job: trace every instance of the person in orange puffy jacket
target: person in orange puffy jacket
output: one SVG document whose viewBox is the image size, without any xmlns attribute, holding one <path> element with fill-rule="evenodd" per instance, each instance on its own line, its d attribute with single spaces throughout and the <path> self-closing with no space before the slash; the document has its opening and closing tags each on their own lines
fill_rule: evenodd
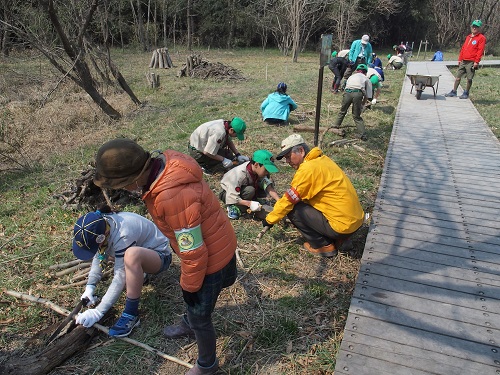
<svg viewBox="0 0 500 375">
<path fill-rule="evenodd" d="M 178 324 L 165 327 L 163 333 L 168 339 L 195 335 L 198 347 L 198 358 L 195 366 L 188 371 L 188 375 L 213 374 L 220 368 L 216 354 L 216 335 L 211 316 L 221 290 L 233 284 L 237 276 L 235 252 L 237 244 L 235 232 L 218 199 L 204 179 L 202 169 L 192 157 L 173 150 L 159 151 L 151 153 L 147 152 L 138 144 L 130 139 L 121 138 L 109 141 L 101 146 L 96 157 L 96 168 L 94 183 L 101 187 L 139 192 L 154 222 L 163 234 L 167 236 L 174 251 L 179 256 L 181 263 L 180 283 L 184 300 L 187 305 L 187 312 Z"/>
</svg>

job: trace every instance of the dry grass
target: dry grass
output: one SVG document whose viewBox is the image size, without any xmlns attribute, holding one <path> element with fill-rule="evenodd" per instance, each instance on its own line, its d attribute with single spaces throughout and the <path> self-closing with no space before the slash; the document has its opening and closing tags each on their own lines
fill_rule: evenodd
<svg viewBox="0 0 500 375">
<path fill-rule="evenodd" d="M 279 81 L 285 81 L 304 116 L 291 116 L 292 125 L 313 125 L 319 56 L 313 53 L 301 55 L 297 64 L 273 51 L 201 51 L 205 58 L 240 70 L 247 79 L 242 82 L 222 82 L 176 77 L 176 71 L 186 59 L 184 51 L 170 51 L 176 69 L 161 71 L 160 90 L 148 90 L 144 76 L 150 55 L 115 51 L 115 59 L 144 106 L 137 109 L 127 97 L 111 89 L 106 97 L 125 116 L 120 122 L 110 122 L 85 95 L 70 82 L 59 82 L 49 66 L 35 56 L 18 55 L 0 63 L 0 84 L 7 89 L 0 93 L 0 125 L 7 136 L 20 142 L 21 148 L 8 150 L 20 160 L 26 155 L 32 169 L 3 172 L 0 187 L 0 264 L 3 268 L 0 287 L 43 296 L 70 310 L 84 288 L 57 289 L 58 285 L 70 282 L 70 276 L 56 278 L 48 269 L 50 265 L 73 259 L 70 249 L 71 230 L 76 218 L 84 212 L 65 211 L 52 195 L 64 189 L 90 162 L 98 146 L 110 138 L 123 135 L 136 139 L 147 149 L 173 148 L 184 152 L 190 132 L 202 122 L 217 118 L 243 117 L 248 123 L 247 140 L 236 144 L 243 153 L 249 155 L 260 147 L 276 152 L 282 139 L 293 132 L 292 126 L 276 128 L 262 124 L 258 110 L 260 103 Z M 233 222 L 238 238 L 239 251 L 243 264 L 239 269 L 239 281 L 221 294 L 214 315 L 222 374 L 332 374 L 367 232 L 365 227 L 355 235 L 353 249 L 342 253 L 335 259 L 320 259 L 304 251 L 299 233 L 291 227 L 277 225 L 256 244 L 256 238 L 261 229 L 261 222 L 244 219 Z M 324 151 L 344 169 L 355 185 L 365 210 L 370 212 L 376 195 L 404 72 L 388 72 L 380 103 L 364 115 L 370 140 L 362 145 L 365 152 L 352 147 L 338 148 L 324 147 Z M 144 288 L 141 303 L 142 326 L 134 331 L 132 337 L 171 355 L 193 363 L 197 355 L 197 347 L 190 340 L 165 340 L 161 334 L 162 327 L 176 321 L 184 309 L 179 283 L 179 262 L 175 258 L 171 269 L 155 278 Z M 91 348 L 69 360 L 51 374 L 180 374 L 185 369 L 142 350 L 100 335 L 93 342 Z M 61 318 L 55 312 L 3 295 L 0 300 L 0 363 L 10 356 L 25 355 L 40 348 L 40 340 L 26 341 Z M 342 98 L 328 92 L 331 76 L 325 69 L 321 125 L 326 126 L 332 122 Z M 280 172 L 275 180 L 278 191 L 283 192 L 295 171 L 280 163 Z M 118 302 L 106 324 L 114 320 L 123 307 L 123 297 Z M 214 191 L 218 192 L 220 175 L 206 178 Z M 352 120 L 348 114 L 345 121 L 349 138 L 353 134 Z M 313 144 L 313 133 L 303 133 L 307 142 Z M 325 143 L 340 138 L 328 132 Z M 131 210 L 144 214 L 144 207 L 126 207 Z M 101 283 L 97 292 L 104 294 L 107 283 Z M 3 163 L 1 169 L 11 168 L 12 164 Z"/>
</svg>

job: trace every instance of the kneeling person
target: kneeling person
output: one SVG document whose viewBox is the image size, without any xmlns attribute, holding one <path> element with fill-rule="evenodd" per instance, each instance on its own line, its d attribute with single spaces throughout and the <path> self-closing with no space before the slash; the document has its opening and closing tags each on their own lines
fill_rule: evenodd
<svg viewBox="0 0 500 375">
<path fill-rule="evenodd" d="M 251 160 L 236 167 L 225 173 L 220 183 L 223 190 L 222 190 L 218 197 L 227 205 L 228 217 L 231 219 L 238 219 L 245 210 L 249 209 L 259 217 L 262 208 L 260 203 L 256 199 L 268 196 L 278 201 L 279 196 L 274 188 L 272 181 L 268 174 L 278 172 L 278 169 L 273 162 L 272 153 L 266 150 L 258 150 L 254 152 Z M 267 214 L 263 211 L 264 216 Z"/>
</svg>

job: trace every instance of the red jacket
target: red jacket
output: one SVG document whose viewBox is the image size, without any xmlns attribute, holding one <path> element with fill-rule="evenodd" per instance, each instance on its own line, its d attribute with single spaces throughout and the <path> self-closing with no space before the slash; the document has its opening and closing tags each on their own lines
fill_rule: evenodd
<svg viewBox="0 0 500 375">
<path fill-rule="evenodd" d="M 218 199 L 204 179 L 201 168 L 193 158 L 185 154 L 171 150 L 166 150 L 163 154 L 166 159 L 165 169 L 159 174 L 146 193 L 142 197 L 153 220 L 158 227 L 169 239 L 172 247 L 181 260 L 181 273 L 180 282 L 182 289 L 191 292 L 196 292 L 201 288 L 205 275 L 214 273 L 225 267 L 234 256 L 237 244 L 236 236 L 232 226 Z M 195 244 L 198 231 L 188 232 L 198 227 L 201 228 L 202 241 L 191 249 L 187 248 L 182 241 L 192 239 L 190 233 L 194 234 Z M 182 242 L 180 247 L 178 238 Z"/>
<path fill-rule="evenodd" d="M 461 49 L 458 59 L 459 62 L 466 60 L 467 61 L 473 61 L 476 63 L 480 63 L 485 47 L 486 39 L 484 35 L 479 33 L 474 36 L 471 34 L 468 35 Z"/>
</svg>

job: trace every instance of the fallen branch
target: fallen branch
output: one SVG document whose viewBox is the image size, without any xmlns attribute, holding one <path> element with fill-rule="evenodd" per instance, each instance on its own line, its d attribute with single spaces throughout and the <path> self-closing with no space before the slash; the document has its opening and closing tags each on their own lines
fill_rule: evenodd
<svg viewBox="0 0 500 375">
<path fill-rule="evenodd" d="M 78 264 L 74 266 L 68 268 L 58 272 L 56 272 L 55 276 L 58 277 L 66 275 L 71 273 L 75 271 L 78 271 L 85 268 L 89 268 L 91 264 L 87 263 L 85 264 Z"/>
<path fill-rule="evenodd" d="M 28 294 L 6 290 L 5 293 L 20 299 L 32 302 L 41 303 L 55 311 L 63 315 L 69 315 L 70 311 L 63 308 L 48 300 L 44 299 L 40 297 L 36 297 Z M 135 340 L 131 339 L 127 337 L 121 338 L 115 338 L 131 344 L 142 348 L 150 352 L 154 353 L 163 358 L 184 366 L 192 369 L 193 365 L 175 357 L 166 354 L 148 345 Z M 95 323 L 92 327 L 97 329 L 103 332 L 108 335 L 110 329 L 97 323 Z"/>
<path fill-rule="evenodd" d="M 81 263 L 88 262 L 90 261 L 84 261 L 79 259 L 75 259 L 77 260 L 74 260 L 67 262 L 53 265 L 49 267 L 49 270 L 56 270 L 65 269 L 79 264 Z"/>
</svg>

